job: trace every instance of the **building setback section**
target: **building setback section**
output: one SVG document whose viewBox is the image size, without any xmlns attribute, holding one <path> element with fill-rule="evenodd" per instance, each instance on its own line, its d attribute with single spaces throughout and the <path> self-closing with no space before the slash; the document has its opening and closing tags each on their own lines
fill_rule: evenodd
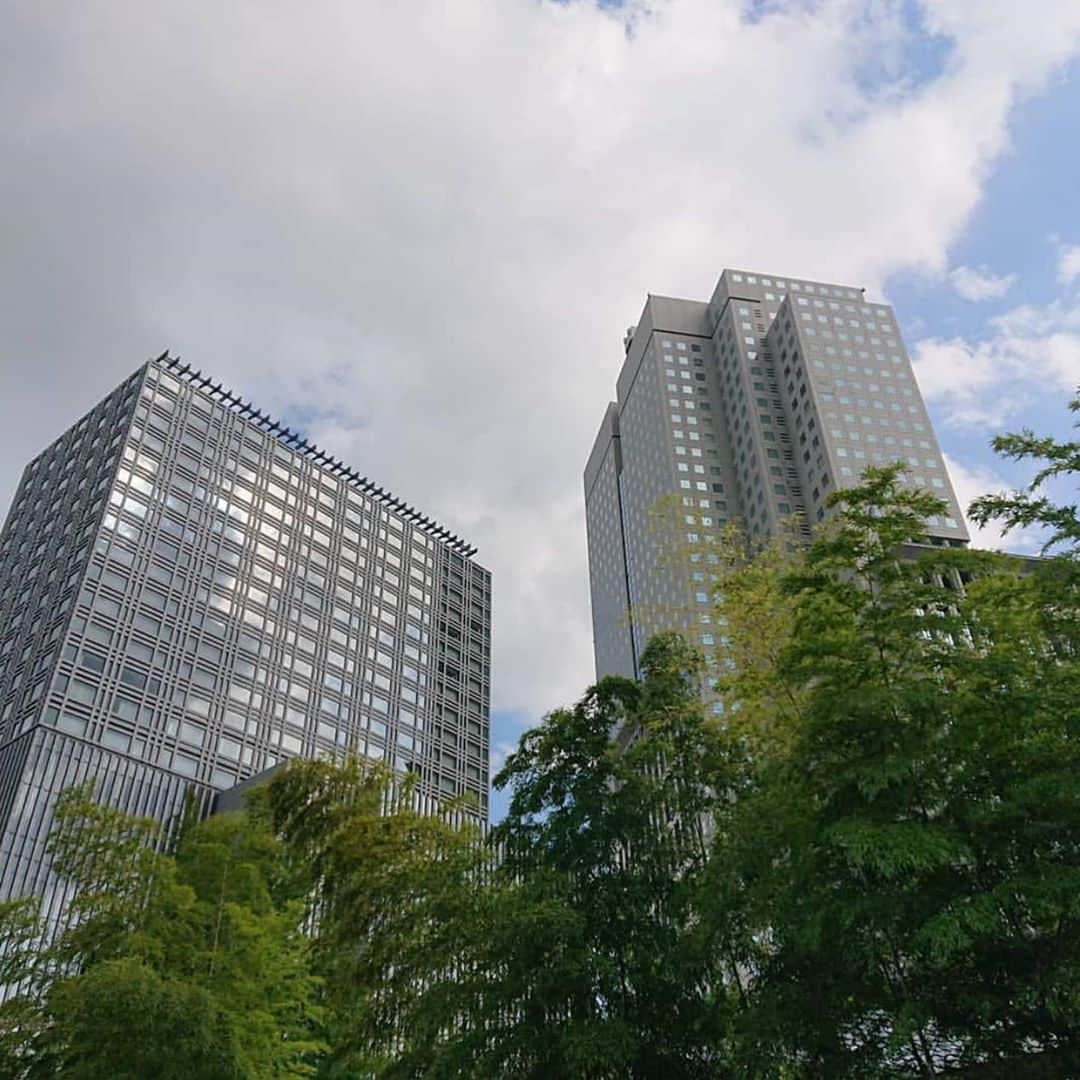
<svg viewBox="0 0 1080 1080">
<path fill-rule="evenodd" d="M 910 485 L 929 489 L 946 501 L 946 512 L 926 522 L 932 543 L 962 545 L 969 539 L 891 307 L 867 301 L 862 289 L 725 269 L 708 303 L 649 295 L 638 324 L 625 336 L 625 359 L 617 381 L 617 400 L 608 406 L 584 473 L 596 674 L 633 674 L 648 637 L 662 629 L 681 628 L 709 655 L 718 631 L 711 625 L 710 547 L 729 523 L 738 523 L 752 539 L 766 539 L 796 516 L 805 535 L 829 513 L 825 500 L 835 488 L 854 485 L 867 465 L 903 460 Z M 663 506 L 671 540 L 697 549 L 689 565 L 666 560 L 655 536 L 656 510 Z"/>
<path fill-rule="evenodd" d="M 43 893 L 46 914 L 58 919 L 67 898 L 49 871 L 43 849 L 57 795 L 71 784 L 92 778 L 102 799 L 172 827 L 189 792 L 204 811 L 217 794 L 292 756 L 353 751 L 419 776 L 419 798 L 428 805 L 459 796 L 471 797 L 474 817 L 486 821 L 488 789 L 491 582 L 467 543 L 179 362 L 164 356 L 147 363 L 26 467 L 0 538 L 0 897 Z"/>
<path fill-rule="evenodd" d="M 609 403 L 604 423 L 586 468 L 585 477 L 587 502 L 596 510 L 586 518 L 591 597 L 595 631 L 594 644 L 598 670 L 633 678 L 637 669 L 633 640 L 628 631 L 629 589 L 626 567 L 619 479 L 622 469 L 618 409 L 616 403 Z"/>
</svg>

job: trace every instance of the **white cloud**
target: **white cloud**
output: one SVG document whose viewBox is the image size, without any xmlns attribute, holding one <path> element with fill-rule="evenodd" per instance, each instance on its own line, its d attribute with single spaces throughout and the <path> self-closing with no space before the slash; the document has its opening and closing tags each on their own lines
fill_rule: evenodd
<svg viewBox="0 0 1080 1080">
<path fill-rule="evenodd" d="M 1029 11 L 1007 0 L 925 0 L 923 23 L 953 47 L 941 73 L 921 86 L 902 73 L 912 38 L 901 0 L 793 0 L 746 21 L 743 0 L 635 0 L 614 11 L 583 0 L 420 0 L 407 4 L 218 4 L 203 0 L 147 5 L 116 0 L 68 7 L 19 2 L 4 26 L 0 266 L 6 298 L 0 391 L 7 448 L 0 487 L 14 486 L 14 469 L 143 358 L 168 346 L 266 406 L 299 417 L 328 448 L 476 542 L 494 574 L 494 707 L 531 717 L 577 696 L 592 674 L 580 474 L 619 367 L 623 328 L 635 320 L 647 291 L 706 297 L 724 264 L 878 286 L 899 267 L 944 274 L 949 247 L 965 226 L 1007 141 L 1010 112 L 1078 53 L 1080 5 L 1068 0 Z M 982 347 L 954 343 L 949 364 L 981 371 Z M 1054 363 L 1071 366 L 1067 340 Z"/>
<path fill-rule="evenodd" d="M 1004 296 L 1015 282 L 1016 274 L 994 275 L 984 267 L 976 269 L 961 265 L 950 272 L 949 278 L 957 294 L 963 299 L 974 302 L 979 302 Z"/>
<path fill-rule="evenodd" d="M 930 338 L 917 341 L 911 357 L 918 383 L 926 402 L 947 402 L 949 419 L 956 424 L 985 424 L 998 425 L 1004 419 L 1006 404 L 996 395 L 987 392 L 997 387 L 1002 378 L 1002 370 L 994 349 L 986 343 L 971 344 L 960 338 L 945 339 Z"/>
<path fill-rule="evenodd" d="M 502 768 L 509 756 L 517 750 L 517 744 L 508 740 L 498 740 L 491 743 L 490 754 L 490 769 L 493 776 Z"/>
<path fill-rule="evenodd" d="M 982 495 L 1000 493 L 1009 490 L 1010 485 L 994 470 L 983 465 L 965 463 L 953 456 L 944 454 L 946 466 L 960 505 L 964 511 L 972 547 L 995 550 L 1004 550 L 1023 553 L 1033 553 L 1039 549 L 1038 536 L 1034 530 L 1024 529 L 1014 530 L 1004 537 L 1000 527 L 994 523 L 979 528 L 966 514 L 967 508 L 974 499 Z"/>
<path fill-rule="evenodd" d="M 1080 245 L 1063 245 L 1059 251 L 1058 278 L 1063 285 L 1070 285 L 1080 277 Z"/>
<path fill-rule="evenodd" d="M 986 322 L 986 335 L 978 340 L 928 338 L 916 342 L 912 356 L 918 383 L 927 401 L 943 405 L 952 424 L 999 428 L 1007 419 L 1054 394 L 1063 401 L 1080 387 L 1080 302 L 1069 303 L 1058 300 L 1044 306 L 1020 305 Z"/>
</svg>

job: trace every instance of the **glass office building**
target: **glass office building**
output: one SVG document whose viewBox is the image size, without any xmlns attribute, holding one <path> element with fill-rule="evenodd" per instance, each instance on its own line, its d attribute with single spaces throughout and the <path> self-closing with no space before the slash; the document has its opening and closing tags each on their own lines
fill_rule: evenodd
<svg viewBox="0 0 1080 1080">
<path fill-rule="evenodd" d="M 49 871 L 44 847 L 57 795 L 70 785 L 93 778 L 98 798 L 162 822 L 166 837 L 189 796 L 206 812 L 218 794 L 287 758 L 352 751 L 418 776 L 418 797 L 428 805 L 462 795 L 476 820 L 486 821 L 488 794 L 491 581 L 466 542 L 181 362 L 165 355 L 144 365 L 26 467 L 0 538 L 0 898 L 41 893 L 48 917 L 58 918 L 67 899 Z"/>
</svg>

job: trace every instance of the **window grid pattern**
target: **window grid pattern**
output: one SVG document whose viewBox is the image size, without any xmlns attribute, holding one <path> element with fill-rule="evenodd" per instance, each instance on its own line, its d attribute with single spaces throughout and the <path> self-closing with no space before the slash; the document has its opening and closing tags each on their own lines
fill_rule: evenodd
<svg viewBox="0 0 1080 1080">
<path fill-rule="evenodd" d="M 174 836 L 189 798 L 196 813 L 208 812 L 214 790 L 106 749 L 43 727 L 37 727 L 0 749 L 0 808 L 4 813 L 5 826 L 0 834 L 0 896 L 41 895 L 41 913 L 47 934 L 61 923 L 72 892 L 66 884 L 51 873 L 43 854 L 57 799 L 66 788 L 92 780 L 97 798 L 131 814 L 155 819 L 162 823 L 161 842 L 164 847 Z"/>
<path fill-rule="evenodd" d="M 927 521 L 927 536 L 937 544 L 966 545 L 968 536 L 892 310 L 851 287 L 725 269 L 708 304 L 650 295 L 638 324 L 627 333 L 615 417 L 606 416 L 585 474 L 596 674 L 620 671 L 619 652 L 607 644 L 626 634 L 615 622 L 621 596 L 628 597 L 630 636 L 638 655 L 651 634 L 670 627 L 688 631 L 707 652 L 719 640 L 709 612 L 716 556 L 708 551 L 728 523 L 739 523 L 751 537 L 763 542 L 796 515 L 803 535 L 828 515 L 827 498 L 836 488 L 853 484 L 868 465 L 903 460 L 909 485 L 929 489 L 946 501 L 947 510 Z M 672 500 L 692 557 L 688 568 L 660 558 L 650 517 L 662 500 Z M 599 481 L 598 461 L 613 424 L 619 429 L 620 454 L 615 460 L 621 517 L 616 530 L 608 486 Z"/>
<path fill-rule="evenodd" d="M 36 724 L 70 613 L 71 606 L 90 555 L 93 540 L 117 465 L 141 377 L 137 372 L 38 456 L 25 469 L 0 536 L 0 746 Z"/>
<path fill-rule="evenodd" d="M 5 807 L 12 870 L 3 887 L 19 891 L 39 881 L 51 802 L 34 828 L 20 826 L 22 811 L 38 814 L 22 742 L 49 738 L 48 753 L 78 756 L 88 774 L 129 776 L 132 805 L 148 799 L 163 822 L 172 811 L 172 794 L 155 803 L 148 792 L 224 790 L 290 757 L 355 752 L 419 776 L 419 804 L 464 795 L 476 820 L 488 816 L 491 576 L 456 538 L 433 535 L 429 522 L 397 509 L 229 408 L 196 381 L 179 377 L 164 359 L 148 363 L 27 468 L 0 540 L 0 623 L 0 710 L 2 714 L 0 813 Z"/>
</svg>

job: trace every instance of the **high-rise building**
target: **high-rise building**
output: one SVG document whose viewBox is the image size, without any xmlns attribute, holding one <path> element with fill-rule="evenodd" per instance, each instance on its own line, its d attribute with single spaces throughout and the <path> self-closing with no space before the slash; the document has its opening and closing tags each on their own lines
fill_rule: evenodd
<svg viewBox="0 0 1080 1080">
<path fill-rule="evenodd" d="M 93 778 L 99 799 L 172 826 L 190 794 L 204 812 L 219 793 L 292 756 L 351 751 L 418 775 L 418 798 L 429 803 L 471 794 L 474 817 L 487 820 L 491 590 L 489 573 L 473 561 L 475 548 L 167 354 L 144 365 L 26 467 L 0 539 L 0 898 L 40 893 L 54 922 L 66 901 L 64 890 L 49 872 L 44 847 L 56 798 L 65 787 Z"/>
<path fill-rule="evenodd" d="M 968 534 L 891 307 L 867 300 L 860 288 L 725 269 L 709 302 L 649 296 L 638 324 L 627 332 L 616 402 L 609 403 L 584 474 L 596 673 L 634 675 L 644 643 L 658 630 L 679 626 L 707 652 L 714 643 L 707 563 L 682 565 L 665 559 L 650 525 L 659 506 L 680 531 L 679 541 L 706 550 L 729 523 L 738 523 L 752 539 L 775 534 L 785 519 L 795 518 L 805 535 L 829 513 L 824 500 L 836 488 L 855 484 L 865 466 L 904 460 L 909 482 L 944 498 L 946 513 L 927 522 L 930 543 L 966 545 Z"/>
</svg>

